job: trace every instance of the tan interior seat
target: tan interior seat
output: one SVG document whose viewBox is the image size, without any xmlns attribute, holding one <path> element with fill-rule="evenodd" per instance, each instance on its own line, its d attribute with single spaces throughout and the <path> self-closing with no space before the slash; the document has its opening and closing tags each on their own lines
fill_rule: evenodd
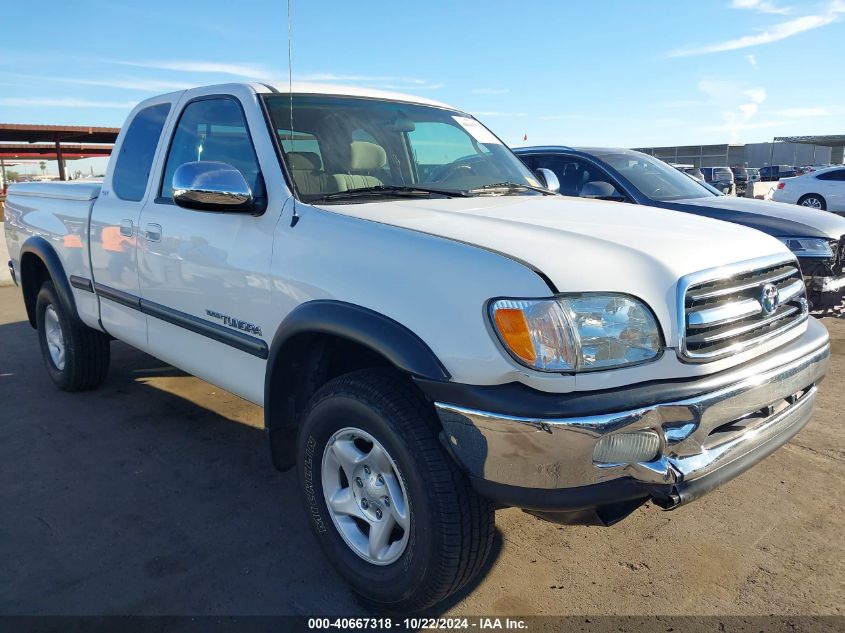
<svg viewBox="0 0 845 633">
<path fill-rule="evenodd" d="M 387 164 L 387 157 L 384 148 L 377 144 L 363 141 L 353 141 L 350 146 L 350 163 L 349 167 L 350 173 L 333 174 L 334 183 L 338 191 L 344 191 L 382 185 L 382 180 L 370 174 L 374 171 L 381 170 Z"/>
<path fill-rule="evenodd" d="M 287 157 L 293 179 L 300 194 L 308 194 L 313 195 L 338 191 L 333 178 L 328 176 L 322 169 L 322 162 L 319 154 L 312 152 L 288 152 Z"/>
</svg>

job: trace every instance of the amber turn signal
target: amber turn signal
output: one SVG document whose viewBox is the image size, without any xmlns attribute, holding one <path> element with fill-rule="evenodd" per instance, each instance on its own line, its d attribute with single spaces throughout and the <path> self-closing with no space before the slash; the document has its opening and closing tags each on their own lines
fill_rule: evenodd
<svg viewBox="0 0 845 633">
<path fill-rule="evenodd" d="M 514 354 L 526 362 L 532 364 L 536 361 L 536 355 L 525 316 L 522 310 L 510 308 L 502 308 L 495 311 L 495 320 L 499 331 L 504 341 Z"/>
</svg>

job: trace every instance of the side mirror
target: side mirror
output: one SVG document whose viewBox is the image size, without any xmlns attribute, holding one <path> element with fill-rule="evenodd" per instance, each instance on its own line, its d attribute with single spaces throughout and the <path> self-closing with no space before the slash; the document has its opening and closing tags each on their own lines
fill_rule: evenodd
<svg viewBox="0 0 845 633">
<path fill-rule="evenodd" d="M 553 171 L 545 168 L 539 168 L 534 171 L 540 181 L 542 186 L 547 189 L 556 193 L 559 192 L 560 186 L 559 180 Z"/>
<path fill-rule="evenodd" d="M 253 211 L 255 202 L 252 191 L 241 172 L 227 163 L 211 161 L 198 161 L 182 164 L 175 172 L 172 180 L 173 200 L 178 206 L 190 209 L 213 211 L 248 212 Z"/>
<path fill-rule="evenodd" d="M 584 184 L 581 189 L 579 197 L 616 201 L 622 201 L 625 199 L 623 195 L 619 193 L 613 185 L 606 182 L 592 181 Z"/>
</svg>

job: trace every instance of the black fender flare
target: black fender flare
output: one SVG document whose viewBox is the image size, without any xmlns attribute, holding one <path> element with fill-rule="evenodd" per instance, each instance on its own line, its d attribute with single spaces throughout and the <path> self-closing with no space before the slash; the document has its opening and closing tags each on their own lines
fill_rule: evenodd
<svg viewBox="0 0 845 633">
<path fill-rule="evenodd" d="M 38 258 L 45 266 L 50 276 L 59 299 L 67 313 L 78 319 L 76 306 L 70 283 L 60 259 L 53 246 L 44 238 L 40 236 L 31 236 L 23 243 L 19 254 L 21 281 L 27 311 L 28 319 L 33 328 L 37 326 L 34 305 L 38 289 L 28 289 L 25 270 L 23 263 L 26 255 L 31 254 Z"/>
<path fill-rule="evenodd" d="M 264 409 L 265 429 L 270 433 L 272 445 L 275 431 L 282 431 L 275 434 L 281 442 L 286 424 L 291 424 L 290 415 L 286 415 L 286 398 L 281 396 L 287 386 L 284 377 L 287 369 L 283 355 L 288 343 L 303 335 L 329 335 L 348 340 L 365 347 L 379 354 L 398 369 L 413 377 L 437 381 L 449 380 L 451 375 L 424 341 L 412 331 L 397 321 L 373 310 L 349 303 L 335 300 L 314 300 L 299 305 L 282 322 L 275 334 L 270 348 L 265 376 L 264 395 Z"/>
<path fill-rule="evenodd" d="M 352 341 L 379 353 L 400 370 L 412 376 L 432 380 L 449 380 L 451 376 L 435 354 L 421 338 L 402 324 L 376 311 L 353 304 L 335 300 L 314 300 L 299 305 L 283 321 L 274 336 L 269 353 L 265 382 L 265 404 L 269 402 L 273 383 L 272 376 L 275 368 L 279 366 L 280 356 L 286 342 L 301 334 L 328 334 Z"/>
</svg>

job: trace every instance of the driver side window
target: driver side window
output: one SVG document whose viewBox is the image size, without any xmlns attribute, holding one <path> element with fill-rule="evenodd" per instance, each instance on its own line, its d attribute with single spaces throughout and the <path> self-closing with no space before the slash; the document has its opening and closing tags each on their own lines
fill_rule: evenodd
<svg viewBox="0 0 845 633">
<path fill-rule="evenodd" d="M 565 156 L 545 156 L 535 158 L 532 167 L 548 169 L 555 173 L 560 183 L 559 191 L 562 195 L 576 197 L 580 196 L 584 185 L 591 182 L 601 182 L 609 183 L 609 179 L 605 173 L 591 164 L 575 157 Z"/>
<path fill-rule="evenodd" d="M 161 186 L 161 198 L 172 199 L 172 179 L 176 169 L 184 163 L 196 161 L 217 161 L 227 163 L 240 171 L 256 197 L 263 196 L 263 184 L 257 159 L 242 110 L 233 98 L 213 98 L 198 100 L 188 104 L 182 112 L 169 149 Z"/>
</svg>

